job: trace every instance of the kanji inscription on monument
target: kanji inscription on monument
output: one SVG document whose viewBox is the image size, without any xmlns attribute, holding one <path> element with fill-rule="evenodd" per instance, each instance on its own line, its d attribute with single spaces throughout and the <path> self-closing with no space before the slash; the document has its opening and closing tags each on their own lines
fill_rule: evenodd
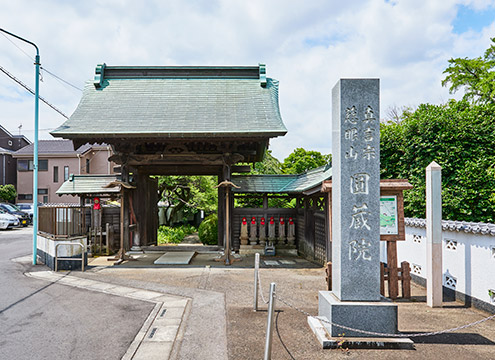
<svg viewBox="0 0 495 360">
<path fill-rule="evenodd" d="M 379 284 L 379 243 L 380 239 L 379 196 L 380 167 L 379 160 L 379 79 L 341 79 L 333 88 L 333 130 L 332 141 L 333 145 L 332 178 L 333 185 L 332 198 L 332 246 L 333 292 L 341 301 L 380 301 Z"/>
</svg>

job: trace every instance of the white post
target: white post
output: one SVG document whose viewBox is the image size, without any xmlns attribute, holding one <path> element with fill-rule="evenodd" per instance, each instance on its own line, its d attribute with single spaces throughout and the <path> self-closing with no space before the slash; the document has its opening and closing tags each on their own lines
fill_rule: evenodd
<svg viewBox="0 0 495 360">
<path fill-rule="evenodd" d="M 273 319 L 275 303 L 275 298 L 276 284 L 271 282 L 270 286 L 269 303 L 268 312 L 267 325 L 266 336 L 264 356 L 264 360 L 271 360 L 272 336 L 273 338 Z"/>
<path fill-rule="evenodd" d="M 442 265 L 442 206 L 441 191 L 442 187 L 441 182 L 441 166 L 433 161 L 426 169 L 426 226 L 427 248 L 427 305 L 431 307 L 441 307 L 443 298 Z"/>
<path fill-rule="evenodd" d="M 260 255 L 261 254 L 257 253 L 255 255 L 255 262 L 254 281 L 254 311 L 257 311 L 258 309 L 258 285 L 259 287 L 258 280 L 258 276 L 260 259 Z"/>
</svg>

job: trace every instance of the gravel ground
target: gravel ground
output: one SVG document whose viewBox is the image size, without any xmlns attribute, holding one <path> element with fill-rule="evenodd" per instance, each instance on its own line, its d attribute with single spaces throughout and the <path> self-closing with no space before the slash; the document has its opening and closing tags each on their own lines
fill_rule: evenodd
<svg viewBox="0 0 495 360">
<path fill-rule="evenodd" d="M 120 266 L 97 267 L 82 276 L 90 276 L 94 279 L 123 282 L 128 281 L 137 282 L 142 281 L 144 287 L 154 284 L 186 289 L 192 292 L 202 290 L 223 294 L 225 299 L 228 359 L 263 359 L 267 316 L 266 307 L 260 299 L 260 311 L 253 313 L 253 257 L 246 258 L 230 267 L 212 261 L 212 255 L 203 255 L 195 257 L 190 266 L 155 266 L 151 263 L 158 255 L 146 255 L 133 262 L 128 262 Z M 473 327 L 449 334 L 414 338 L 415 350 L 367 350 L 345 349 L 323 350 L 307 324 L 306 316 L 278 302 L 276 306 L 278 331 L 274 333 L 272 352 L 272 359 L 398 359 L 436 359 L 440 358 L 461 359 L 495 359 L 495 319 Z M 490 315 L 456 302 L 445 302 L 443 308 L 428 308 L 425 302 L 425 289 L 413 284 L 411 301 L 398 300 L 399 312 L 399 330 L 403 332 L 424 332 L 446 329 L 473 322 Z M 303 260 L 293 265 L 270 267 L 264 266 L 260 271 L 264 291 L 267 296 L 270 281 L 276 283 L 278 296 L 313 315 L 318 313 L 318 290 L 325 290 L 325 280 L 324 269 Z M 205 326 L 188 319 L 187 327 Z M 92 265 L 108 265 L 103 258 Z M 209 336 L 214 344 L 216 334 L 212 332 Z M 196 356 L 187 358 L 201 358 L 201 353 Z"/>
</svg>

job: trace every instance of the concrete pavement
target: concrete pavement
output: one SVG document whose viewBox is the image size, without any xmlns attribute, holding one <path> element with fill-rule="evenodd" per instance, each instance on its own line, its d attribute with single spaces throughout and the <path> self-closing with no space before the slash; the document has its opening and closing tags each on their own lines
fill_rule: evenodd
<svg viewBox="0 0 495 360">
<path fill-rule="evenodd" d="M 260 311 L 253 313 L 253 282 L 252 257 L 228 267 L 213 261 L 212 254 L 197 255 L 188 266 L 159 266 L 151 264 L 160 254 L 144 254 L 135 261 L 130 261 L 115 267 L 104 258 L 95 259 L 87 272 L 73 272 L 64 279 L 71 278 L 72 284 L 60 285 L 62 273 L 48 275 L 59 280 L 52 286 L 70 288 L 83 293 L 79 296 L 101 296 L 133 301 L 147 311 L 138 324 L 130 325 L 125 323 L 125 318 L 117 318 L 110 322 L 100 315 L 95 314 L 94 331 L 111 325 L 119 331 L 133 328 L 134 334 L 127 344 L 127 359 L 133 354 L 151 358 L 144 350 L 158 332 L 158 322 L 162 307 L 157 306 L 157 299 L 171 301 L 177 297 L 188 300 L 181 314 L 181 325 L 170 332 L 164 331 L 154 340 L 170 344 L 174 332 L 176 341 L 171 350 L 158 350 L 151 345 L 147 348 L 154 354 L 159 353 L 172 359 L 259 359 L 263 357 L 266 323 L 266 306 L 260 301 Z M 272 349 L 272 359 L 332 359 L 336 358 L 357 359 L 437 359 L 441 357 L 456 359 L 495 359 L 495 321 L 491 320 L 473 327 L 452 333 L 428 337 L 414 338 L 414 350 L 323 350 L 307 325 L 307 317 L 277 301 L 276 331 Z M 301 259 L 269 258 L 276 261 L 276 265 L 262 262 L 261 276 L 265 297 L 270 282 L 277 282 L 277 295 L 292 304 L 312 314 L 317 314 L 317 292 L 325 289 L 324 269 Z M 399 312 L 399 329 L 403 332 L 420 332 L 440 330 L 473 322 L 489 315 L 456 302 L 444 302 L 443 308 L 433 309 L 425 305 L 425 289 L 413 284 L 411 301 L 398 300 Z M 74 288 L 75 284 L 84 285 L 88 288 Z M 131 295 L 127 297 L 117 296 L 117 293 Z M 24 270 L 29 272 L 34 270 L 26 266 Z M 77 329 L 77 320 L 71 323 Z M 49 276 L 39 273 L 38 277 Z M 36 280 L 46 284 L 46 280 Z M 138 352 L 141 345 L 143 352 Z"/>
</svg>

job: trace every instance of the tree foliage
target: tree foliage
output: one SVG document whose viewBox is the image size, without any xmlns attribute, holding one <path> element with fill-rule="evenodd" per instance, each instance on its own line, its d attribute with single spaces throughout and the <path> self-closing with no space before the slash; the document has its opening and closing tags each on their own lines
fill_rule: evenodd
<svg viewBox="0 0 495 360">
<path fill-rule="evenodd" d="M 251 172 L 249 174 L 255 175 L 262 174 L 281 174 L 283 173 L 282 169 L 282 165 L 280 161 L 273 156 L 271 150 L 267 150 L 263 159 L 261 162 L 256 162 L 252 168 Z"/>
<path fill-rule="evenodd" d="M 485 51 L 484 55 L 473 59 L 463 58 L 450 59 L 448 68 L 443 72 L 448 75 L 442 82 L 442 86 L 448 86 L 451 93 L 455 92 L 461 88 L 465 89 L 464 99 L 478 103 L 495 103 L 495 38 L 492 38 L 492 45 Z"/>
<path fill-rule="evenodd" d="M 200 225 L 198 230 L 198 234 L 199 238 L 203 244 L 209 245 L 213 245 L 218 243 L 218 218 L 216 214 L 212 214 L 207 217 L 204 220 Z"/>
<path fill-rule="evenodd" d="M 0 185 L 0 198 L 4 201 L 13 201 L 17 197 L 17 193 L 15 188 L 14 185 L 10 184 L 5 184 L 7 185 Z"/>
<path fill-rule="evenodd" d="M 473 104 L 466 101 L 451 101 L 444 105 L 434 105 L 422 104 L 415 112 L 405 112 L 402 116 L 402 122 L 381 124 L 381 178 L 407 178 L 415 188 L 405 192 L 405 216 L 425 217 L 425 169 L 432 161 L 436 161 L 442 168 L 442 185 L 443 219 L 494 222 L 495 218 L 495 103 Z"/>
<path fill-rule="evenodd" d="M 201 210 L 208 214 L 216 211 L 217 207 L 217 198 L 218 196 L 216 187 L 217 183 L 217 178 L 213 176 L 160 176 L 158 179 L 158 187 L 167 208 L 172 208 L 171 212 L 166 211 L 169 215 L 167 222 L 177 214 L 182 211 L 185 215 L 194 214 Z"/>
<path fill-rule="evenodd" d="M 331 162 L 331 155 L 324 155 L 317 151 L 309 150 L 309 151 L 302 148 L 297 148 L 286 158 L 282 164 L 282 171 L 287 174 L 299 174 L 304 172 L 318 167 L 323 166 Z"/>
</svg>

